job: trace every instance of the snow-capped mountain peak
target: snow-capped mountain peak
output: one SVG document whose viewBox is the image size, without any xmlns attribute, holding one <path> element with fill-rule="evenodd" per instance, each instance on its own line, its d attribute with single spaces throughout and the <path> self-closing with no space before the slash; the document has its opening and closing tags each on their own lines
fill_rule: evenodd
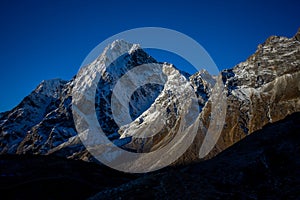
<svg viewBox="0 0 300 200">
<path fill-rule="evenodd" d="M 115 40 L 104 49 L 103 53 L 99 56 L 97 60 L 105 59 L 106 63 L 112 62 L 116 60 L 119 57 L 124 54 L 131 54 L 135 51 L 141 48 L 140 47 L 138 44 L 133 44 L 128 42 L 124 40 Z"/>
<path fill-rule="evenodd" d="M 43 80 L 34 91 L 35 93 L 39 93 L 50 97 L 57 98 L 59 97 L 59 92 L 60 94 L 61 88 L 68 82 L 58 78 L 57 79 Z"/>
</svg>

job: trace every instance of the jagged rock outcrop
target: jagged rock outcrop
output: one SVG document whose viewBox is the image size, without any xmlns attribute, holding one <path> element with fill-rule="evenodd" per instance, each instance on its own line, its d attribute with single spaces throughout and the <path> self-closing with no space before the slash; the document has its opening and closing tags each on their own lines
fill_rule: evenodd
<svg viewBox="0 0 300 200">
<path fill-rule="evenodd" d="M 245 61 L 237 65 L 231 70 L 226 70 L 221 73 L 222 78 L 225 84 L 227 91 L 227 107 L 226 122 L 222 131 L 221 136 L 215 148 L 210 155 L 212 156 L 257 130 L 261 129 L 266 123 L 273 123 L 284 118 L 288 115 L 300 110 L 300 42 L 294 38 L 289 38 L 274 36 L 270 36 L 263 44 L 259 45 L 257 51 Z"/>
<path fill-rule="evenodd" d="M 266 123 L 273 123 L 284 118 L 288 115 L 295 112 L 299 112 L 300 108 L 300 43 L 295 37 L 291 38 L 272 36 L 259 46 L 255 53 L 249 57 L 246 61 L 239 64 L 231 69 L 223 70 L 219 76 L 222 80 L 224 84 L 224 91 L 226 94 L 226 103 L 227 107 L 225 121 L 224 125 L 217 143 L 210 153 L 203 158 L 206 159 L 211 158 L 255 131 L 261 129 Z M 178 162 L 183 163 L 198 159 L 198 153 L 207 130 L 210 126 L 211 106 L 211 100 L 209 99 L 202 111 L 199 117 L 199 121 L 205 128 L 199 127 L 198 134 L 193 144 Z"/>
</svg>

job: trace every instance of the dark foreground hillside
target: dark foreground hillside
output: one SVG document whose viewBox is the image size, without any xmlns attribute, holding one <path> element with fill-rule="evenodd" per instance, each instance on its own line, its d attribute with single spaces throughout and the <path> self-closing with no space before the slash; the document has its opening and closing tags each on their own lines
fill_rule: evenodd
<svg viewBox="0 0 300 200">
<path fill-rule="evenodd" d="M 164 172 L 159 172 L 146 176 L 140 178 L 128 184 L 123 185 L 117 188 L 104 191 L 96 195 L 91 199 L 116 199 L 120 197 L 123 199 L 134 199 L 138 198 L 159 199 L 300 199 L 300 113 L 295 113 L 285 119 L 273 124 L 266 125 L 263 129 L 254 133 L 237 143 L 220 154 L 213 159 L 192 165 L 175 169 L 169 169 Z"/>
<path fill-rule="evenodd" d="M 283 120 L 265 126 L 262 130 L 255 132 L 226 150 L 213 159 L 192 165 L 166 169 L 149 174 L 142 175 L 124 174 L 93 163 L 88 163 L 49 156 L 32 156 L 6 155 L 0 157 L 0 187 L 1 197 L 8 199 L 85 199 L 89 197 L 93 199 L 194 199 L 300 199 L 300 137 L 299 133 L 300 127 L 300 113 L 294 113 Z"/>
<path fill-rule="evenodd" d="M 116 187 L 131 180 L 137 176 L 130 174 L 125 174 L 111 169 L 107 167 L 101 166 L 94 163 L 89 163 L 81 161 L 69 160 L 59 157 L 48 156 L 12 155 L 6 155 L 4 156 L 0 156 L 0 192 L 2 197 L 5 196 L 5 199 L 84 199 L 102 190 L 109 188 Z"/>
</svg>

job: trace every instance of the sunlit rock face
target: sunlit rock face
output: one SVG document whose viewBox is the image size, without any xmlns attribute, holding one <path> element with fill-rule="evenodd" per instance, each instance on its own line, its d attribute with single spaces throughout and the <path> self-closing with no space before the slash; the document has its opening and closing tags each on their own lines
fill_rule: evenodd
<svg viewBox="0 0 300 200">
<path fill-rule="evenodd" d="M 224 70 L 217 76 L 213 77 L 204 70 L 191 75 L 179 70 L 170 63 L 159 63 L 136 44 L 131 44 L 122 40 L 118 40 L 109 45 L 97 59 L 80 70 L 76 78 L 88 84 L 92 84 L 93 78 L 85 75 L 92 73 L 96 66 L 101 76 L 94 99 L 97 119 L 101 127 L 111 142 L 126 150 L 134 152 L 151 152 L 163 147 L 175 138 L 176 134 L 181 131 L 182 134 L 196 134 L 195 138 L 187 151 L 175 164 L 189 163 L 197 160 L 210 158 L 268 123 L 273 123 L 300 109 L 300 45 L 298 32 L 293 38 L 289 38 L 273 36 L 267 39 L 265 43 L 259 45 L 257 51 L 245 61 L 230 69 Z M 57 80 L 44 81 L 16 107 L 10 111 L 0 114 L 0 154 L 53 154 L 64 157 L 89 161 L 94 160 L 82 144 L 77 134 L 72 115 L 72 92 L 75 82 L 75 78 L 69 81 Z M 141 65 L 153 66 L 149 73 L 159 75 L 161 80 L 165 84 L 146 84 L 140 87 L 129 97 L 129 110 L 130 120 L 126 123 L 120 125 L 114 118 L 111 99 L 114 88 L 119 80 L 129 71 Z M 210 147 L 202 148 L 208 135 L 212 135 L 217 132 L 221 132 L 211 151 L 207 152 Z M 174 149 L 185 140 L 175 141 Z M 154 65 L 162 67 L 160 73 L 156 72 Z M 143 76 L 136 76 L 134 79 L 142 81 Z M 188 128 L 197 123 L 197 129 Z"/>
<path fill-rule="evenodd" d="M 227 96 L 227 110 L 225 124 L 220 138 L 214 149 L 208 157 L 212 156 L 257 130 L 262 128 L 266 123 L 273 123 L 284 118 L 288 115 L 292 113 L 300 110 L 300 43 L 297 39 L 297 36 L 290 38 L 272 36 L 259 46 L 255 53 L 249 57 L 246 61 L 239 64 L 231 69 L 222 71 L 220 75 L 225 85 Z M 211 112 L 209 108 L 203 108 L 203 116 L 209 116 Z M 207 117 L 203 117 L 203 124 L 208 124 Z"/>
</svg>

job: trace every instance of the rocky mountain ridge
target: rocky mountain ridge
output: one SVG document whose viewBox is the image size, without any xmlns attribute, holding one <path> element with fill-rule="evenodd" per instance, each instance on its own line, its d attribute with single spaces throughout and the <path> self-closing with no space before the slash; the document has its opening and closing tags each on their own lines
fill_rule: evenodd
<svg viewBox="0 0 300 200">
<path fill-rule="evenodd" d="M 220 92 L 225 103 L 226 109 L 225 123 L 221 130 L 220 137 L 213 149 L 208 155 L 203 155 L 204 158 L 211 158 L 238 141 L 269 123 L 274 123 L 292 113 L 300 111 L 300 45 L 298 32 L 293 38 L 289 38 L 273 36 L 267 39 L 265 43 L 259 45 L 257 51 L 245 61 L 228 70 L 223 70 L 217 78 L 213 78 L 204 70 L 189 77 L 171 64 L 161 63 L 169 75 L 169 83 L 163 86 L 148 84 L 138 89 L 130 99 L 130 111 L 132 122 L 119 128 L 114 120 L 112 115 L 110 98 L 112 94 L 112 90 L 118 80 L 128 71 L 141 64 L 158 63 L 155 59 L 145 53 L 138 45 L 119 40 L 109 45 L 99 57 L 91 64 L 81 69 L 77 76 L 83 76 L 87 71 L 92 70 L 94 66 L 100 67 L 102 77 L 98 84 L 99 89 L 95 98 L 98 120 L 109 139 L 117 144 L 120 139 L 140 135 L 142 130 L 148 129 L 151 124 L 161 127 L 161 132 L 155 136 L 144 139 L 132 139 L 120 144 L 123 148 L 139 152 L 149 152 L 161 147 L 173 138 L 178 129 L 184 108 L 186 101 L 190 99 L 197 99 L 197 107 L 190 110 L 194 115 L 194 121 L 199 124 L 196 136 L 193 143 L 185 154 L 179 159 L 177 163 L 189 163 L 199 159 L 199 151 L 209 128 L 218 130 L 217 124 L 209 124 L 214 103 L 211 96 L 212 89 L 217 83 L 223 86 Z M 0 154 L 53 154 L 69 158 L 78 159 L 88 161 L 93 159 L 83 146 L 76 132 L 72 114 L 72 89 L 74 85 L 74 78 L 70 81 L 57 80 L 44 81 L 15 108 L 0 115 Z M 189 83 L 189 87 L 180 89 L 181 85 L 174 86 L 180 79 Z M 158 121 L 159 117 L 164 114 L 169 123 L 165 124 Z M 127 53 L 116 60 L 117 52 L 123 52 L 125 48 Z M 175 95 L 177 91 L 189 91 L 185 96 Z"/>
</svg>

